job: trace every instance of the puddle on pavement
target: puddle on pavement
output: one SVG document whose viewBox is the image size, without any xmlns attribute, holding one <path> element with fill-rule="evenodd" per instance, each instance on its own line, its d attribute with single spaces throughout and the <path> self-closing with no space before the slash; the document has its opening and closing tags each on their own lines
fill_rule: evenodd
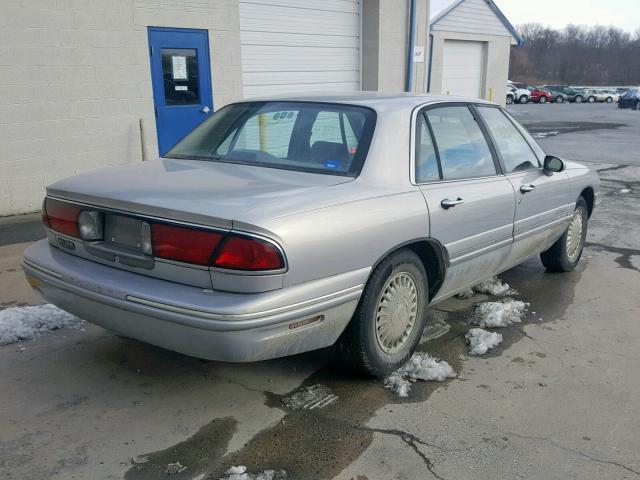
<svg viewBox="0 0 640 480">
<path fill-rule="evenodd" d="M 545 138 L 550 136 L 554 136 L 562 134 L 581 132 L 604 129 L 615 129 L 626 126 L 626 124 L 619 123 L 597 122 L 583 122 L 564 121 L 560 122 L 522 122 L 523 125 L 534 138 Z"/>
<path fill-rule="evenodd" d="M 282 395 L 265 392 L 267 407 L 283 409 L 287 413 L 279 423 L 260 432 L 239 450 L 223 455 L 236 426 L 236 419 L 225 418 L 213 420 L 185 441 L 167 449 L 154 453 L 136 452 L 149 458 L 148 462 L 131 466 L 124 478 L 131 480 L 167 478 L 186 480 L 204 474 L 206 479 L 219 479 L 231 465 L 246 465 L 250 473 L 270 469 L 287 471 L 287 479 L 302 480 L 334 477 L 361 455 L 371 443 L 376 432 L 391 435 L 408 444 L 413 441 L 411 435 L 396 430 L 384 431 L 367 428 L 368 421 L 386 405 L 423 402 L 438 388 L 446 389 L 453 379 L 442 382 L 416 382 L 408 398 L 400 398 L 383 387 L 381 381 L 355 377 L 334 361 L 307 378 L 299 388 L 323 384 L 339 397 L 337 401 L 321 409 L 290 410 L 283 405 L 282 399 L 293 392 Z M 499 276 L 522 294 L 513 296 L 530 302 L 531 306 L 522 324 L 515 324 L 500 330 L 504 337 L 503 344 L 482 357 L 489 359 L 498 355 L 525 336 L 522 326 L 531 323 L 543 323 L 559 319 L 573 300 L 574 289 L 587 263 L 583 261 L 577 271 L 567 274 L 546 273 L 538 260 L 533 259 Z M 464 336 L 470 327 L 468 321 L 474 304 L 488 299 L 483 294 L 466 300 L 452 299 L 433 308 L 430 314 L 438 326 L 431 333 L 438 338 L 427 339 L 418 349 L 448 362 L 464 380 L 464 363 L 468 356 Z M 188 468 L 182 472 L 171 476 L 165 473 L 166 465 L 177 461 Z M 423 457 L 427 468 L 431 468 L 429 460 Z M 336 355 L 331 349 L 326 349 L 327 355 Z M 441 326 L 445 321 L 449 328 Z"/>
</svg>

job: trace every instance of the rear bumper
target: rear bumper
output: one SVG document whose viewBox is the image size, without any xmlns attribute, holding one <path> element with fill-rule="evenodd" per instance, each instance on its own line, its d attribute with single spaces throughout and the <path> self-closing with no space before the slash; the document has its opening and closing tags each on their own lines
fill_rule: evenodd
<svg viewBox="0 0 640 480">
<path fill-rule="evenodd" d="M 260 294 L 242 294 L 211 291 L 148 277 L 92 262 L 60 251 L 44 240 L 29 247 L 24 254 L 23 268 L 31 285 L 49 301 L 82 318 L 125 336 L 199 358 L 227 361 L 253 361 L 284 356 L 329 346 L 335 342 L 352 316 L 362 292 L 368 269 L 361 270 Z M 308 324 L 299 324 L 316 317 L 322 318 Z"/>
</svg>

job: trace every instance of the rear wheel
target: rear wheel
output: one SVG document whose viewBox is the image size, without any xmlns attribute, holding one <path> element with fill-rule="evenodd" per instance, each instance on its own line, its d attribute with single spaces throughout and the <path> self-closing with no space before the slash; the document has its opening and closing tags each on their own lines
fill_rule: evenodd
<svg viewBox="0 0 640 480">
<path fill-rule="evenodd" d="M 381 262 L 374 270 L 366 286 L 359 304 L 353 317 L 339 341 L 339 347 L 343 358 L 358 371 L 377 377 L 382 377 L 396 370 L 407 361 L 417 346 L 426 322 L 425 312 L 428 300 L 428 285 L 426 273 L 421 260 L 415 253 L 408 249 L 395 252 Z"/>
<path fill-rule="evenodd" d="M 506 99 L 506 104 L 510 105 L 514 103 L 514 101 L 513 96 L 509 95 L 508 95 Z"/>
<path fill-rule="evenodd" d="M 558 95 L 555 100 L 556 103 L 563 103 L 564 101 L 564 97 L 560 95 Z"/>
<path fill-rule="evenodd" d="M 575 98 L 575 103 L 582 103 L 584 99 L 583 98 L 581 95 L 577 95 Z"/>
<path fill-rule="evenodd" d="M 526 95 L 521 95 L 523 96 L 519 97 L 519 102 L 520 104 L 524 104 L 528 103 L 529 99 L 530 98 Z"/>
<path fill-rule="evenodd" d="M 639 110 L 640 108 L 640 101 L 636 101 L 633 106 L 633 110 Z"/>
<path fill-rule="evenodd" d="M 591 96 L 589 97 L 588 98 L 588 102 L 591 103 L 595 103 L 596 99 L 595 97 Z"/>
<path fill-rule="evenodd" d="M 569 225 L 563 235 L 546 251 L 540 254 L 541 260 L 547 270 L 555 272 L 565 272 L 572 271 L 577 265 L 581 257 L 587 232 L 588 214 L 587 204 L 583 197 L 580 197 L 577 203 Z"/>
<path fill-rule="evenodd" d="M 606 103 L 611 103 L 613 102 L 613 98 L 611 97 L 607 97 L 606 99 Z"/>
<path fill-rule="evenodd" d="M 539 102 L 540 103 L 544 104 L 547 103 L 547 97 L 545 96 L 541 96 Z"/>
</svg>

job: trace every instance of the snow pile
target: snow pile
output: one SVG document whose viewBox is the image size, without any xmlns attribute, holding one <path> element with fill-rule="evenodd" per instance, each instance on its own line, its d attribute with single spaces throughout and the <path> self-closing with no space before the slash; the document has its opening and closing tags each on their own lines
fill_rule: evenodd
<svg viewBox="0 0 640 480">
<path fill-rule="evenodd" d="M 491 295 L 496 296 L 500 296 L 504 295 L 508 293 L 512 294 L 516 292 L 506 283 L 503 283 L 500 279 L 495 276 L 491 278 L 483 281 L 472 287 L 473 291 L 479 293 Z"/>
<path fill-rule="evenodd" d="M 320 384 L 304 387 L 282 400 L 286 407 L 294 409 L 313 409 L 325 407 L 335 402 L 338 398 L 331 390 L 328 386 Z"/>
<path fill-rule="evenodd" d="M 407 397 L 411 388 L 411 384 L 418 380 L 431 381 L 442 381 L 448 378 L 454 378 L 456 374 L 451 366 L 445 361 L 437 361 L 432 357 L 425 353 L 414 353 L 407 363 L 387 377 L 384 381 L 384 387 L 394 391 L 399 397 Z"/>
<path fill-rule="evenodd" d="M 167 464 L 165 471 L 166 475 L 175 475 L 182 472 L 186 470 L 187 468 L 178 461 L 175 461 L 177 462 Z"/>
<path fill-rule="evenodd" d="M 503 338 L 500 333 L 490 332 L 480 328 L 472 328 L 466 333 L 465 338 L 470 347 L 469 354 L 474 355 L 483 355 L 489 350 L 494 348 L 502 342 Z"/>
<path fill-rule="evenodd" d="M 219 480 L 284 480 L 288 477 L 284 470 L 265 470 L 256 474 L 247 473 L 247 466 L 232 466 L 225 472 L 225 476 Z"/>
<path fill-rule="evenodd" d="M 66 312 L 51 304 L 22 307 L 12 307 L 0 311 L 0 345 L 4 345 L 16 342 L 22 340 L 28 340 L 42 335 L 50 331 L 65 327 L 81 325 L 82 321 L 76 317 Z"/>
<path fill-rule="evenodd" d="M 498 302 L 486 302 L 477 305 L 473 315 L 472 322 L 482 328 L 505 327 L 513 323 L 520 323 L 530 303 L 528 303 L 510 298 L 506 298 Z"/>
<path fill-rule="evenodd" d="M 476 294 L 472 288 L 468 288 L 456 294 L 456 297 L 460 299 L 467 299 L 472 297 Z"/>
</svg>

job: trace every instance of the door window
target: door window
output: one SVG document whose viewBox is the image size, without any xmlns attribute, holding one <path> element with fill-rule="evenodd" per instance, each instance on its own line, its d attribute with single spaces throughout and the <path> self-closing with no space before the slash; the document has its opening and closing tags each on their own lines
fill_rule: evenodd
<svg viewBox="0 0 640 480">
<path fill-rule="evenodd" d="M 430 132 L 426 121 L 424 115 L 419 115 L 419 123 L 417 132 L 418 136 L 417 142 L 416 163 L 416 182 L 421 183 L 440 180 L 440 176 L 436 153 Z"/>
<path fill-rule="evenodd" d="M 176 48 L 164 48 L 161 50 L 162 60 L 162 68 L 164 87 L 164 96 L 166 105 L 182 105 L 199 104 L 200 100 L 198 70 L 198 62 L 196 49 Z"/>
<path fill-rule="evenodd" d="M 480 107 L 478 108 L 494 140 L 494 144 L 499 152 L 505 168 L 505 173 L 509 173 L 537 168 L 541 166 L 534 152 L 528 143 L 511 121 L 504 115 L 500 109 L 491 107 Z"/>
<path fill-rule="evenodd" d="M 485 137 L 469 109 L 465 106 L 455 106 L 431 109 L 427 111 L 426 116 L 432 129 L 438 152 L 443 180 L 450 180 L 481 177 L 495 175 L 496 169 L 490 149 Z"/>
</svg>

